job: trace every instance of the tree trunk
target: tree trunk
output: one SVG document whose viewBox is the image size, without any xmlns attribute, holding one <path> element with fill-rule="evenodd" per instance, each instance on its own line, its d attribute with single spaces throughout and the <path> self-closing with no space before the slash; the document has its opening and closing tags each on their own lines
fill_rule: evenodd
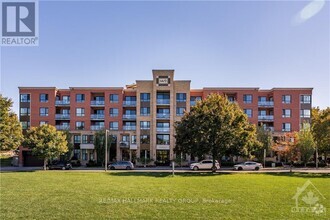
<svg viewBox="0 0 330 220">
<path fill-rule="evenodd" d="M 45 171 L 46 169 L 47 171 L 47 158 L 44 158 L 44 167 L 43 165 Z"/>
</svg>

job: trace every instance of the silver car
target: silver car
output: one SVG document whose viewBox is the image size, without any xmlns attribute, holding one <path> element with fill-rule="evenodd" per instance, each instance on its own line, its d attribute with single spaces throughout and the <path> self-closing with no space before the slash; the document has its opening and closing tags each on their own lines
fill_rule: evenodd
<svg viewBox="0 0 330 220">
<path fill-rule="evenodd" d="M 197 170 L 204 169 L 212 169 L 213 165 L 213 160 L 203 160 L 197 163 L 194 163 L 190 164 L 190 169 L 197 171 Z M 220 165 L 216 159 L 215 161 L 215 165 L 218 170 L 220 169 Z"/>
<path fill-rule="evenodd" d="M 111 170 L 120 169 L 124 169 L 129 170 L 134 169 L 134 164 L 132 162 L 128 161 L 117 161 L 119 162 L 115 162 L 109 165 L 108 168 Z"/>
<path fill-rule="evenodd" d="M 248 161 L 243 163 L 235 165 L 234 166 L 234 170 L 259 170 L 263 168 L 262 164 L 260 163 Z"/>
</svg>

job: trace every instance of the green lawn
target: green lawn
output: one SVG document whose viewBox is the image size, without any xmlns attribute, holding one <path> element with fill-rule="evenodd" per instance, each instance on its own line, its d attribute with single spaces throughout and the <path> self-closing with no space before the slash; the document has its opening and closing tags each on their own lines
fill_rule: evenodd
<svg viewBox="0 0 330 220">
<path fill-rule="evenodd" d="M 324 219 L 330 219 L 330 176 L 318 174 L 221 174 L 213 175 L 209 173 L 199 174 L 195 173 L 189 174 L 179 174 L 174 177 L 165 173 L 149 173 L 115 172 L 109 173 L 93 172 L 38 171 L 36 172 L 21 172 L 1 173 L 1 197 L 0 219 L 7 219 L 112 219 L 199 219 L 203 218 L 214 219 L 311 219 L 315 218 Z M 319 216 L 303 213 L 292 213 L 291 209 L 295 204 L 292 198 L 296 192 L 297 187 L 302 186 L 307 180 L 311 181 L 326 198 L 322 203 L 327 209 L 326 215 Z"/>
</svg>

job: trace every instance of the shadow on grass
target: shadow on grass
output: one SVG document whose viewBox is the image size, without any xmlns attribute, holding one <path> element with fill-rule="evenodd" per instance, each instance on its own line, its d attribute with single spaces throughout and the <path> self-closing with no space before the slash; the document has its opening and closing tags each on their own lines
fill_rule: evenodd
<svg viewBox="0 0 330 220">
<path fill-rule="evenodd" d="M 137 176 L 150 177 L 154 177 L 158 178 L 165 177 L 169 177 L 173 176 L 171 172 L 110 172 L 109 175 L 116 176 L 134 176 L 139 177 Z M 174 176 L 185 177 L 207 177 L 223 175 L 229 175 L 232 173 L 218 173 L 206 172 L 190 173 L 192 172 L 182 173 L 177 172 Z"/>
<path fill-rule="evenodd" d="M 294 172 L 290 173 L 290 172 L 283 173 L 278 172 L 280 173 L 262 173 L 269 176 L 287 177 L 310 178 L 330 178 L 330 173 L 310 173 Z M 261 172 L 260 174 L 262 174 Z"/>
</svg>

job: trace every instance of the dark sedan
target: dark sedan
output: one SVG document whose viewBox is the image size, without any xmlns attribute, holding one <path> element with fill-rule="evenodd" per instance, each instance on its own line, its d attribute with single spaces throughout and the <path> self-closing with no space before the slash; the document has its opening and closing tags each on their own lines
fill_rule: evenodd
<svg viewBox="0 0 330 220">
<path fill-rule="evenodd" d="M 58 162 L 54 162 L 50 164 L 47 166 L 49 170 L 57 169 L 66 170 L 72 169 L 72 167 L 71 163 L 66 162 L 62 162 L 60 161 Z"/>
</svg>

